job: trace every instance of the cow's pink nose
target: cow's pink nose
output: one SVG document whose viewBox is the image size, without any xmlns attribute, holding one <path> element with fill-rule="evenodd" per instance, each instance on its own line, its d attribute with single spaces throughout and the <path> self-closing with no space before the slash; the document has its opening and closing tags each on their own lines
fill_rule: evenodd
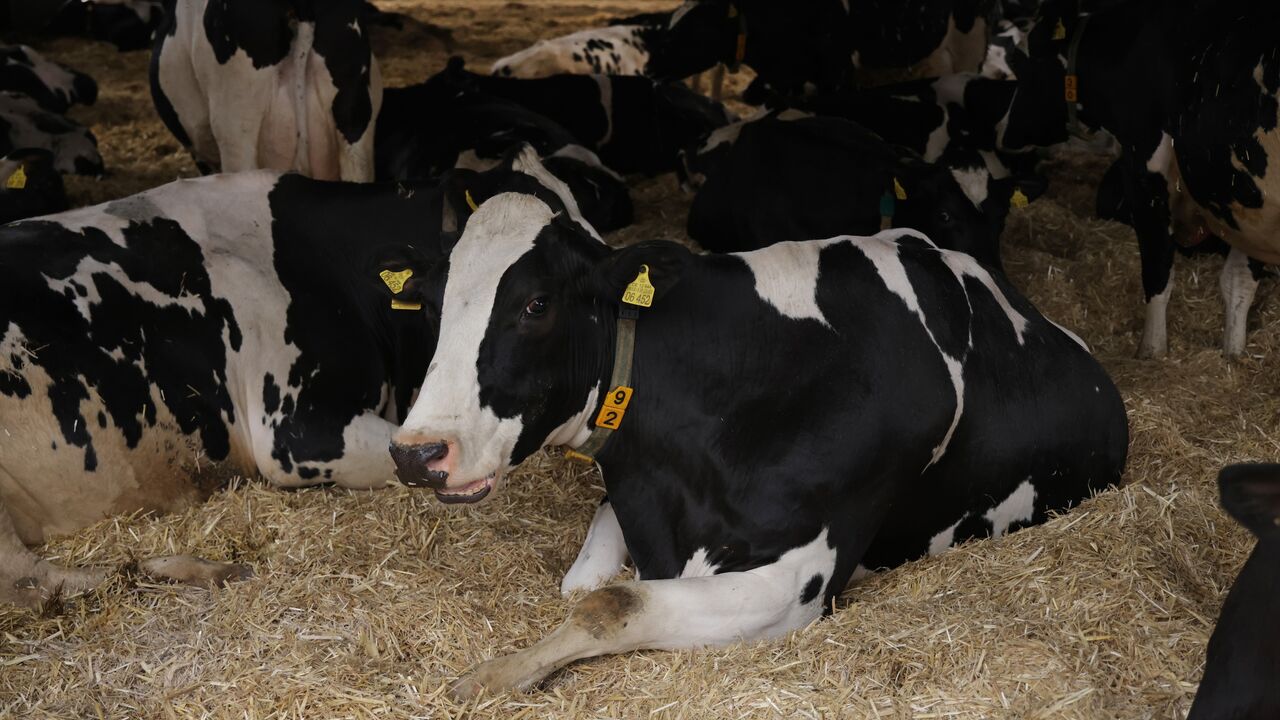
<svg viewBox="0 0 1280 720">
<path fill-rule="evenodd" d="M 450 451 L 450 443 L 440 442 L 418 443 L 407 443 L 392 441 L 389 450 L 395 464 L 397 477 L 401 483 L 411 487 L 425 487 L 435 489 L 443 489 L 448 478 L 452 459 Z"/>
</svg>

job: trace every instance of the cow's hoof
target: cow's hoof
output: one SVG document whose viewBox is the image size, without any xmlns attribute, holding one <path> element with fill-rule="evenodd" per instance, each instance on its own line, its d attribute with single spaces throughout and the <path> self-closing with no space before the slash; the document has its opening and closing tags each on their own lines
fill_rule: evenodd
<svg viewBox="0 0 1280 720">
<path fill-rule="evenodd" d="M 1157 345 L 1144 343 L 1139 346 L 1137 354 L 1138 359 L 1148 360 L 1153 359 L 1161 359 L 1167 356 L 1167 345 Z"/>
<path fill-rule="evenodd" d="M 529 668 L 524 661 L 521 652 L 492 659 L 478 665 L 456 682 L 451 689 L 452 696 L 459 701 L 471 700 L 484 692 L 492 694 L 508 691 L 521 691 L 531 686 L 543 677 L 545 673 L 529 672 Z"/>
<path fill-rule="evenodd" d="M 232 582 L 246 580 L 255 576 L 251 566 L 235 563 L 214 562 L 190 556 L 183 555 L 147 559 L 139 563 L 139 567 L 143 572 L 152 577 L 200 587 L 220 587 Z"/>
</svg>

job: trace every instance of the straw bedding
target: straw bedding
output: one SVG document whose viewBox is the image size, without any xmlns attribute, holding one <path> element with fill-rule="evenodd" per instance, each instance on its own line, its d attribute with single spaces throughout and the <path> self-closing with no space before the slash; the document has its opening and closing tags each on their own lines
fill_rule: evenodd
<svg viewBox="0 0 1280 720">
<path fill-rule="evenodd" d="M 66 563 L 120 565 L 154 553 L 187 553 L 253 564 L 257 578 L 216 592 L 151 584 L 126 571 L 93 595 L 53 602 L 40 613 L 0 607 L 0 717 L 234 717 L 241 718 L 492 717 L 1163 718 L 1184 716 L 1199 680 L 1205 644 L 1225 593 L 1250 547 L 1250 538 L 1218 509 L 1213 477 L 1225 462 L 1280 457 L 1276 431 L 1280 380 L 1265 359 L 1280 356 L 1280 307 L 1271 282 L 1264 283 L 1251 321 L 1248 357 L 1232 364 L 1220 357 L 1219 258 L 1179 260 L 1168 360 L 1134 360 L 1141 320 L 1138 258 L 1131 230 L 1092 219 L 1092 192 L 1105 163 L 1086 154 L 1061 154 L 1049 163 L 1051 193 L 1012 217 L 1005 239 L 1009 275 L 1047 315 L 1082 335 L 1116 379 L 1127 404 L 1133 441 L 1125 484 L 1042 526 L 978 543 L 868 579 L 846 591 L 832 615 L 780 642 L 697 652 L 644 652 L 577 663 L 531 694 L 497 696 L 461 706 L 447 698 L 447 682 L 480 660 L 527 645 L 554 627 L 570 606 L 556 591 L 582 540 L 601 491 L 599 477 L 552 455 L 536 455 L 517 472 L 504 496 L 478 509 L 447 509 L 428 495 L 397 487 L 377 492 L 273 491 L 254 479 L 238 480 L 203 505 L 170 517 L 115 517 L 39 550 Z M 119 55 L 105 45 L 60 39 L 39 44 L 49 54 L 95 74 L 104 90 L 98 106 L 73 112 L 96 131 L 113 175 L 104 180 L 71 180 L 76 203 L 99 202 L 193 173 L 193 167 L 155 117 L 146 91 L 145 54 Z M 670 2 L 441 2 L 383 2 L 450 29 L 459 50 L 478 66 L 545 36 L 594 25 L 607 15 L 657 10 Z M 681 236 L 688 201 L 670 176 L 635 182 L 638 223 L 610 240 Z M 389 85 L 416 80 L 440 68 L 447 54 L 438 37 L 406 32 L 380 53 Z"/>
</svg>

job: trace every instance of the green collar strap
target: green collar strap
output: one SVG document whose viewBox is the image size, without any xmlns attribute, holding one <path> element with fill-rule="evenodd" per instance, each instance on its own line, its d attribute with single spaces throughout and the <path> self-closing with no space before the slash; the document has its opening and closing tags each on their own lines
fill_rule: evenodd
<svg viewBox="0 0 1280 720">
<path fill-rule="evenodd" d="M 642 265 L 637 278 L 628 285 L 624 293 L 617 317 L 614 360 L 609 391 L 604 398 L 588 439 L 579 448 L 566 450 L 565 457 L 586 463 L 594 463 L 596 457 L 606 444 L 613 432 L 619 429 L 634 392 L 631 384 L 636 328 L 640 307 L 651 307 L 654 296 L 654 289 L 649 279 L 648 265 Z"/>
</svg>

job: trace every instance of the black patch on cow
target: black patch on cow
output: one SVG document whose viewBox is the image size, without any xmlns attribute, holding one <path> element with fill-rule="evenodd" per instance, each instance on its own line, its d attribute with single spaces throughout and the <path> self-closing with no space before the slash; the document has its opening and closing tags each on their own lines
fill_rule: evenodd
<svg viewBox="0 0 1280 720">
<path fill-rule="evenodd" d="M 88 386 L 93 388 L 129 447 L 136 447 L 145 428 L 157 423 L 157 401 L 163 403 L 183 433 L 197 433 L 207 455 L 215 461 L 227 457 L 230 439 L 222 417 L 234 421 L 235 411 L 227 387 L 225 334 L 237 348 L 241 335 L 228 302 L 213 297 L 200 248 L 171 220 L 157 218 L 148 222 L 131 222 L 122 232 L 123 248 L 97 228 L 73 232 L 54 222 L 34 221 L 0 230 L 0 326 L 17 325 L 29 346 L 42 348 L 31 360 L 53 378 L 47 395 L 66 442 L 85 449 L 85 470 L 96 469 L 97 460 L 81 405 L 89 397 Z M 90 319 L 83 318 L 70 296 L 52 290 L 47 283 L 66 280 L 86 260 L 112 267 L 127 278 L 128 286 L 103 271 L 91 276 L 99 301 L 90 307 Z M 142 285 L 168 299 L 161 307 L 140 298 L 128 285 Z M 190 311 L 179 304 L 179 297 L 196 306 Z"/>
<path fill-rule="evenodd" d="M 823 589 L 824 577 L 820 574 L 815 574 L 805 585 L 800 595 L 800 604 L 807 604 L 816 598 Z"/>
<path fill-rule="evenodd" d="M 373 109 L 370 94 L 370 83 L 372 59 L 368 38 L 360 22 L 364 14 L 361 0 L 325 0 L 313 5 L 315 28 L 314 48 L 323 58 L 337 92 L 332 105 L 332 112 L 336 126 L 348 143 L 354 144 L 369 130 L 373 119 Z M 300 5 L 311 3 L 304 0 L 295 0 Z"/>
<path fill-rule="evenodd" d="M 274 414 L 280 407 L 280 389 L 271 373 L 267 373 L 264 377 L 263 397 L 264 409 L 267 414 Z"/>
<path fill-rule="evenodd" d="M 209 0 L 205 8 L 203 23 L 205 34 L 219 64 L 226 64 L 237 51 L 243 51 L 250 59 L 255 69 L 261 69 L 278 63 L 288 56 L 294 34 L 290 25 L 291 3 L 287 0 Z"/>
</svg>

